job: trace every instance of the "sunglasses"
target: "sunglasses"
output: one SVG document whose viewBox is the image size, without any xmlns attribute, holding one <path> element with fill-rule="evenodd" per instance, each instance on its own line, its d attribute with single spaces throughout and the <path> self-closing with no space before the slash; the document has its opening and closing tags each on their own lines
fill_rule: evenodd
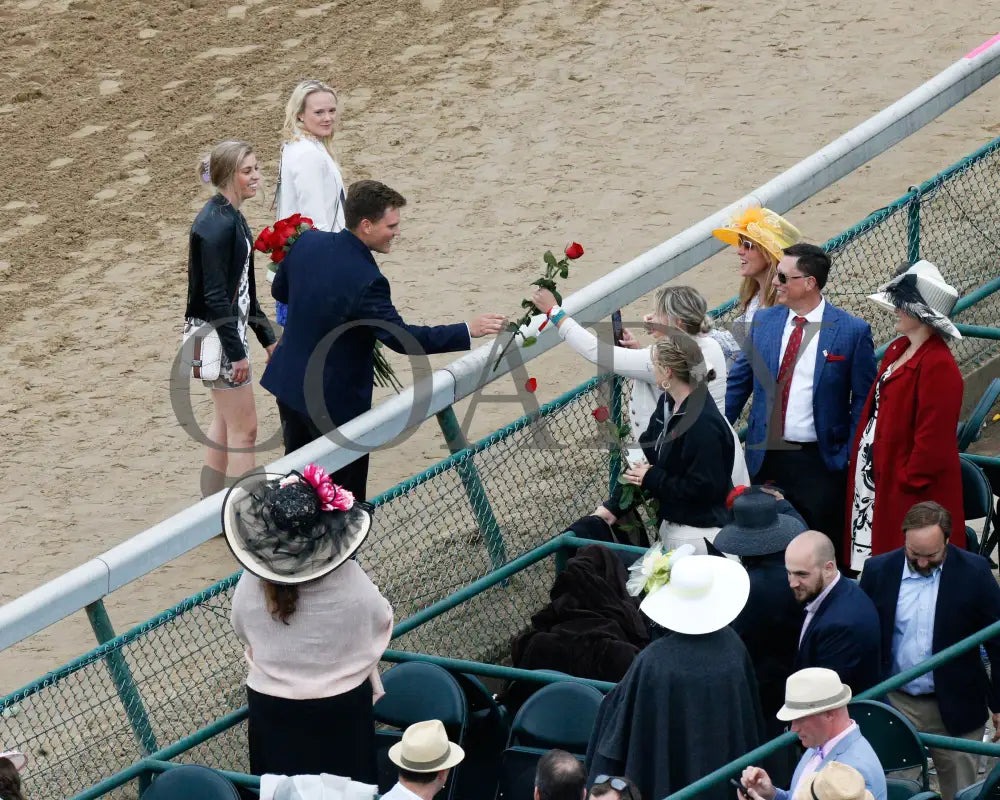
<svg viewBox="0 0 1000 800">
<path fill-rule="evenodd" d="M 604 775 L 598 775 L 593 784 L 594 787 L 606 784 L 610 784 L 612 789 L 620 793 L 627 792 L 628 800 L 633 800 L 630 788 L 626 781 L 619 777 Z"/>
<path fill-rule="evenodd" d="M 744 237 L 740 236 L 738 240 L 738 248 L 742 248 L 753 251 L 756 247 L 755 242 Z"/>
<path fill-rule="evenodd" d="M 804 279 L 812 276 L 790 276 L 778 270 L 776 273 L 779 283 L 783 285 L 788 283 L 789 280 Z"/>
</svg>

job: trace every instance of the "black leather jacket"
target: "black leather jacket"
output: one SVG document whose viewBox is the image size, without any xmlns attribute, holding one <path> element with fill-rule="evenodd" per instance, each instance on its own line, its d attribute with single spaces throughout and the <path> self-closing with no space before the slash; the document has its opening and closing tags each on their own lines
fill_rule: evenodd
<svg viewBox="0 0 1000 800">
<path fill-rule="evenodd" d="M 190 230 L 188 273 L 189 283 L 185 316 L 215 322 L 224 352 L 233 363 L 248 356 L 243 343 L 239 336 L 237 322 L 238 317 L 237 292 L 247 254 L 247 241 L 251 242 L 249 276 L 250 309 L 248 323 L 262 345 L 266 347 L 276 342 L 276 336 L 257 299 L 256 293 L 252 246 L 253 236 L 242 214 L 218 193 L 199 212 Z"/>
</svg>

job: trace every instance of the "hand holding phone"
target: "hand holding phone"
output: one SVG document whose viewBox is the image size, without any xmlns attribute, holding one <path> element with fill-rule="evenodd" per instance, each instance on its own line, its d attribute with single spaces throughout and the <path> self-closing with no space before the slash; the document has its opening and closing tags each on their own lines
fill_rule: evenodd
<svg viewBox="0 0 1000 800">
<path fill-rule="evenodd" d="M 622 341 L 623 331 L 623 325 L 622 321 L 621 310 L 617 309 L 611 316 L 611 319 L 613 331 L 613 338 L 615 346 L 620 346 Z"/>
<path fill-rule="evenodd" d="M 742 782 L 734 778 L 730 778 L 729 781 L 732 786 L 736 789 L 740 797 L 745 800 L 749 800 L 749 796 L 746 789 L 743 785 Z"/>
</svg>

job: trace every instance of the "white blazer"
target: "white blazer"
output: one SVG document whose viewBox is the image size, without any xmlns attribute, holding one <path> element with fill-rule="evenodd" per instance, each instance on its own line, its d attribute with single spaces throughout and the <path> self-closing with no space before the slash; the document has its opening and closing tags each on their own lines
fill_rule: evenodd
<svg viewBox="0 0 1000 800">
<path fill-rule="evenodd" d="M 346 194 L 340 169 L 319 140 L 304 137 L 282 146 L 277 219 L 283 219 L 297 212 L 312 219 L 314 227 L 320 230 L 336 232 L 345 228 L 344 205 Z"/>
</svg>

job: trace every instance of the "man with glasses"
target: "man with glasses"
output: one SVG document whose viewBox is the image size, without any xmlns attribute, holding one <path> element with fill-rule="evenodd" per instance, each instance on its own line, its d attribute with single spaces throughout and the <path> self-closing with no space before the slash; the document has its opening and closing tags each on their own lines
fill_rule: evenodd
<svg viewBox="0 0 1000 800">
<path fill-rule="evenodd" d="M 949 544 L 952 524 L 949 511 L 933 500 L 914 505 L 903 519 L 904 547 L 867 560 L 859 583 L 875 604 L 881 624 L 883 679 L 910 669 L 939 652 L 1000 619 L 1000 592 L 988 559 Z M 933 670 L 915 678 L 888 695 L 890 702 L 914 723 L 919 731 L 980 741 L 991 709 L 994 730 L 1000 722 L 1000 641 L 992 639 L 983 643 L 992 668 L 988 676 L 978 648 L 970 649 Z M 931 747 L 930 751 L 936 767 L 942 799 L 951 800 L 956 792 L 978 780 L 976 755 Z"/>
<path fill-rule="evenodd" d="M 842 565 L 848 457 L 853 435 L 877 370 L 870 325 L 827 302 L 822 295 L 832 265 L 829 256 L 816 245 L 797 243 L 785 249 L 774 276 L 778 305 L 758 311 L 727 381 L 726 416 L 735 424 L 751 394 L 753 398 L 746 440 L 746 462 L 754 484 L 776 483 L 812 529 L 821 531 L 832 539 Z"/>
<path fill-rule="evenodd" d="M 642 800 L 638 789 L 632 781 L 626 777 L 598 775 L 592 786 L 587 800 Z"/>
</svg>

